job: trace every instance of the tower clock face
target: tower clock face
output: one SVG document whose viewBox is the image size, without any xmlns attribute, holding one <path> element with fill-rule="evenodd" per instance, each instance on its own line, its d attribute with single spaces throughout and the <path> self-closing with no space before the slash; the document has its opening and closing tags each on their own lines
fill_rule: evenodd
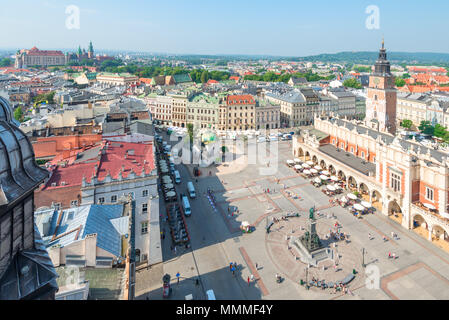
<svg viewBox="0 0 449 320">
<path fill-rule="evenodd" d="M 379 78 L 374 78 L 374 84 L 377 85 L 378 85 L 380 81 Z"/>
</svg>

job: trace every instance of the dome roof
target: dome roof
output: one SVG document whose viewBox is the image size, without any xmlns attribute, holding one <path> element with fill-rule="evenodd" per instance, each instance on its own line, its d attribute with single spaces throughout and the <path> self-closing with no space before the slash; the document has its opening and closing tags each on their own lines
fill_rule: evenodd
<svg viewBox="0 0 449 320">
<path fill-rule="evenodd" d="M 39 167 L 36 163 L 32 146 L 25 134 L 18 128 L 18 122 L 13 118 L 11 108 L 6 100 L 0 97 L 0 213 L 5 210 L 4 206 L 8 206 L 30 191 L 35 189 L 49 174 L 47 170 Z"/>
</svg>

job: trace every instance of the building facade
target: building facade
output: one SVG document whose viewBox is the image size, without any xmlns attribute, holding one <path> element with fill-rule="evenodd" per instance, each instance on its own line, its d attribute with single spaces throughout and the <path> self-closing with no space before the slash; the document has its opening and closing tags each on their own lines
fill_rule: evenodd
<svg viewBox="0 0 449 320">
<path fill-rule="evenodd" d="M 44 67 L 51 66 L 57 66 L 64 65 L 67 63 L 65 55 L 60 51 L 39 50 L 38 48 L 34 47 L 28 50 L 26 49 L 21 50 L 16 54 L 15 65 L 16 68 L 25 68 L 28 66 L 40 66 Z"/>
</svg>

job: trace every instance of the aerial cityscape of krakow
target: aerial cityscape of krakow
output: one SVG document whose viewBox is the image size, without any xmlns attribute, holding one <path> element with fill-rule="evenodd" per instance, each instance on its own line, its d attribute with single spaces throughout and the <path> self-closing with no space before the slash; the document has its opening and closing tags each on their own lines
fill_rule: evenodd
<svg viewBox="0 0 449 320">
<path fill-rule="evenodd" d="M 139 300 L 169 315 L 217 318 L 224 316 L 276 316 L 286 300 L 285 308 L 302 311 L 301 303 L 358 300 L 449 300 L 449 36 L 449 1 L 389 0 L 295 1 L 139 0 L 3 0 L 0 12 L 0 286 L 0 304 L 4 300 L 116 300 Z"/>
</svg>

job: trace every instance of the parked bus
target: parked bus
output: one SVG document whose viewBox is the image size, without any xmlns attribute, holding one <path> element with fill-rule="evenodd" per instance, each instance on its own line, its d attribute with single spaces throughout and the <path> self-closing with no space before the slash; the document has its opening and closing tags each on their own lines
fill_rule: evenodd
<svg viewBox="0 0 449 320">
<path fill-rule="evenodd" d="M 187 188 L 189 193 L 190 198 L 192 198 L 192 199 L 196 197 L 195 189 L 192 182 L 190 180 L 187 184 Z"/>
<path fill-rule="evenodd" d="M 181 178 L 178 170 L 176 170 L 174 171 L 175 183 L 177 184 L 181 183 Z"/>
<path fill-rule="evenodd" d="M 185 216 L 187 217 L 191 216 L 191 209 L 189 201 L 187 197 L 188 196 L 183 196 L 182 201 L 182 203 L 184 211 Z"/>
</svg>

